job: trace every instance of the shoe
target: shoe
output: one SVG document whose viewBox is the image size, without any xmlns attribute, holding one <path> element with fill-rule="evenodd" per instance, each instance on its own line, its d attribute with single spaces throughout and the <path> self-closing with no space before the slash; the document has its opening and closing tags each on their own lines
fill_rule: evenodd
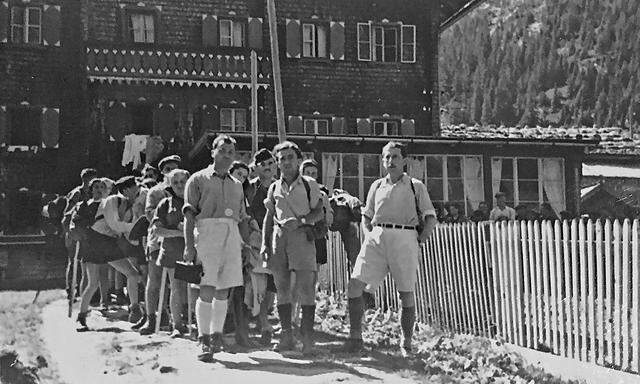
<svg viewBox="0 0 640 384">
<path fill-rule="evenodd" d="M 213 354 L 220 352 L 224 350 L 224 344 L 223 337 L 222 333 L 215 333 L 211 335 L 210 344 L 210 349 Z"/>
<path fill-rule="evenodd" d="M 205 362 L 209 362 L 213 361 L 213 353 L 210 344 L 210 335 L 204 335 L 200 337 L 199 336 L 199 341 L 201 348 L 201 352 L 197 357 L 199 361 Z"/>
<path fill-rule="evenodd" d="M 272 332 L 268 330 L 264 330 L 266 331 L 262 331 L 260 340 L 260 344 L 263 346 L 267 346 L 271 345 L 272 339 Z"/>
<path fill-rule="evenodd" d="M 313 356 L 318 355 L 320 351 L 319 350 L 315 348 L 315 342 L 312 336 L 310 335 L 305 335 L 302 339 L 302 345 L 303 343 L 302 352 L 303 356 L 310 357 L 308 356 Z"/>
<path fill-rule="evenodd" d="M 289 332 L 285 332 L 281 333 L 281 335 L 279 343 L 274 347 L 274 351 L 278 352 L 291 351 L 295 349 L 295 340 L 291 331 L 287 331 Z"/>
<path fill-rule="evenodd" d="M 134 330 L 138 330 L 140 329 L 147 323 L 148 317 L 146 314 L 143 314 L 142 318 L 135 324 L 131 327 L 133 331 Z"/>
<path fill-rule="evenodd" d="M 79 322 L 82 327 L 86 328 L 88 327 L 86 321 L 87 316 L 89 312 L 87 311 L 85 312 L 80 312 L 78 313 L 76 321 Z"/>
<path fill-rule="evenodd" d="M 364 340 L 360 339 L 349 338 L 342 348 L 342 352 L 351 354 L 360 353 L 364 352 L 364 348 L 363 341 Z"/>
<path fill-rule="evenodd" d="M 136 304 L 131 306 L 129 312 L 128 321 L 131 323 L 137 323 L 143 317 L 143 313 L 139 304 Z"/>
<path fill-rule="evenodd" d="M 150 315 L 147 317 L 147 321 L 145 326 L 140 328 L 139 331 L 140 335 L 146 336 L 155 333 L 156 322 L 156 318 L 155 315 Z"/>
<path fill-rule="evenodd" d="M 185 334 L 189 334 L 189 330 L 187 326 L 183 324 L 178 324 L 180 325 L 174 325 L 173 330 L 170 337 L 173 338 L 180 338 L 184 336 Z"/>
<path fill-rule="evenodd" d="M 403 339 L 401 342 L 400 353 L 402 357 L 409 357 L 413 354 L 412 343 L 411 345 L 411 340 L 407 340 L 409 341 Z"/>
</svg>

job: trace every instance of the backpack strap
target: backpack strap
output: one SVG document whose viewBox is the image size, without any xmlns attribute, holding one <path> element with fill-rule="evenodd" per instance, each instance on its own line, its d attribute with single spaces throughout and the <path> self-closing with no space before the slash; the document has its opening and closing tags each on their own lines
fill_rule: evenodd
<svg viewBox="0 0 640 384">
<path fill-rule="evenodd" d="M 421 218 L 421 214 L 418 203 L 417 195 L 413 181 L 413 179 L 409 176 L 408 176 L 410 179 L 410 184 L 412 192 L 413 192 L 415 205 L 417 216 L 418 214 L 418 220 L 422 219 Z"/>
<path fill-rule="evenodd" d="M 310 186 L 308 182 L 304 177 L 303 175 L 300 175 L 303 184 L 306 191 L 307 196 L 310 209 L 312 209 L 310 205 L 311 200 L 310 197 Z"/>
</svg>

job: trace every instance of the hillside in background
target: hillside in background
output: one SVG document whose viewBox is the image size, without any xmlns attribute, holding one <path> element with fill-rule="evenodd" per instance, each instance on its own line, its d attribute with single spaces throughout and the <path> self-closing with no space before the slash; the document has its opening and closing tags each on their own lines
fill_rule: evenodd
<svg viewBox="0 0 640 384">
<path fill-rule="evenodd" d="M 614 126 L 640 128 L 640 1 L 620 0 L 489 0 L 448 29 L 441 35 L 440 50 L 440 71 L 442 124 L 491 124 L 511 126 Z"/>
</svg>

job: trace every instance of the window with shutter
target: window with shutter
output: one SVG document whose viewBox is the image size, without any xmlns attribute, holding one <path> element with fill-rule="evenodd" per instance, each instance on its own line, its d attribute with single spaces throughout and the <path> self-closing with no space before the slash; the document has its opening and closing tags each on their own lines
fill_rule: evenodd
<svg viewBox="0 0 640 384">
<path fill-rule="evenodd" d="M 405 63 L 414 63 L 416 60 L 416 25 L 402 25 L 401 30 L 401 61 Z"/>
<path fill-rule="evenodd" d="M 399 125 L 398 121 L 392 120 L 374 120 L 373 123 L 373 134 L 377 136 L 399 136 Z"/>
<path fill-rule="evenodd" d="M 302 56 L 310 58 L 328 58 L 328 51 L 327 26 L 323 24 L 311 23 L 304 23 L 302 27 Z"/>
<path fill-rule="evenodd" d="M 398 61 L 398 28 L 395 26 L 375 26 L 373 29 L 374 41 L 373 50 L 373 60 L 381 62 L 394 62 Z"/>
<path fill-rule="evenodd" d="M 368 23 L 357 23 L 357 29 L 358 51 L 358 60 L 363 61 L 371 61 L 372 42 L 371 41 L 371 25 Z"/>
<path fill-rule="evenodd" d="M 329 119 L 308 118 L 304 118 L 304 134 L 323 135 L 329 135 Z"/>
<path fill-rule="evenodd" d="M 242 21 L 229 19 L 220 19 L 218 24 L 220 29 L 219 34 L 219 45 L 229 47 L 241 47 L 245 46 L 245 37 L 246 23 Z"/>
<path fill-rule="evenodd" d="M 331 60 L 345 60 L 345 22 L 330 21 L 330 56 Z"/>
<path fill-rule="evenodd" d="M 300 26 L 300 21 L 293 19 L 286 19 L 286 54 L 287 58 L 300 58 L 301 39 Z"/>
<path fill-rule="evenodd" d="M 129 12 L 128 17 L 128 25 L 130 41 L 137 43 L 155 43 L 155 22 L 153 14 Z"/>
<path fill-rule="evenodd" d="M 19 43 L 40 44 L 42 40 L 42 12 L 41 8 L 35 7 L 12 6 L 10 14 L 11 36 L 11 41 L 14 43 Z"/>
</svg>

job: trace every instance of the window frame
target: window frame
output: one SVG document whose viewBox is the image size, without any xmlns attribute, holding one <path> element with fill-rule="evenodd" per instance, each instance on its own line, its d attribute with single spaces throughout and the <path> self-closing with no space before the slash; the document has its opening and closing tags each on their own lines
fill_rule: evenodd
<svg viewBox="0 0 640 384">
<path fill-rule="evenodd" d="M 221 107 L 219 113 L 220 129 L 221 131 L 238 132 L 247 132 L 247 108 L 229 107 Z M 227 127 L 223 125 L 223 121 L 222 117 L 223 113 L 228 111 L 232 112 L 231 113 L 231 124 L 230 129 L 224 129 Z M 236 113 L 241 112 L 244 114 L 244 130 L 238 130 L 239 125 L 237 125 L 237 118 Z"/>
<path fill-rule="evenodd" d="M 43 43 L 42 34 L 42 16 L 43 10 L 41 7 L 24 5 L 13 5 L 10 9 L 9 25 L 11 42 L 15 44 L 24 44 L 39 45 Z M 23 9 L 23 14 L 21 24 L 16 24 L 14 18 L 14 9 Z M 38 32 L 38 42 L 29 42 L 30 30 L 32 28 L 37 28 Z M 36 10 L 38 13 L 38 24 L 30 24 L 29 21 L 31 12 Z M 22 29 L 20 41 L 15 41 L 14 28 L 20 28 Z"/>
<path fill-rule="evenodd" d="M 127 26 L 127 35 L 130 42 L 134 44 L 153 44 L 157 43 L 157 19 L 156 14 L 154 11 L 143 9 L 132 8 L 126 10 Z M 135 41 L 135 30 L 133 19 L 134 16 L 143 16 L 143 24 L 142 29 L 144 36 L 144 41 Z M 153 23 L 152 36 L 154 41 L 148 41 L 148 31 L 147 27 L 146 22 L 149 17 Z"/>
<path fill-rule="evenodd" d="M 310 117 L 303 117 L 303 130 L 305 134 L 318 135 L 329 135 L 331 131 L 331 117 L 308 116 Z M 319 133 L 319 126 L 318 126 L 320 122 L 326 122 L 326 133 Z M 313 122 L 314 126 L 312 127 L 314 128 L 312 133 L 308 132 L 306 126 L 307 122 Z"/>
<path fill-rule="evenodd" d="M 416 63 L 417 59 L 417 29 L 415 24 L 404 24 L 401 22 L 387 22 L 389 21 L 375 22 L 356 22 L 357 47 L 358 61 L 365 61 L 381 63 Z M 387 56 L 388 50 L 391 46 L 386 40 L 386 31 L 393 30 L 395 34 L 395 42 L 393 46 L 395 51 L 395 60 L 390 60 L 391 58 Z M 404 41 L 404 35 L 405 31 L 409 31 L 413 41 L 407 42 Z M 410 49 L 409 60 L 404 58 L 405 48 Z M 361 33 L 361 28 L 364 28 L 363 33 Z M 381 53 L 376 53 L 379 48 Z M 368 49 L 363 48 L 368 45 Z M 378 42 L 378 35 L 380 41 Z"/>
<path fill-rule="evenodd" d="M 366 61 L 370 62 L 374 60 L 372 60 L 372 33 L 371 22 L 366 23 L 358 22 L 356 27 L 357 41 L 357 47 L 358 61 Z M 366 40 L 361 39 L 360 27 L 362 26 L 367 28 L 367 33 L 365 33 Z M 369 48 L 363 52 L 361 48 L 361 44 L 367 44 Z M 367 53 L 367 56 L 365 57 L 362 56 L 362 53 Z"/>
<path fill-rule="evenodd" d="M 416 25 L 406 24 L 408 25 L 402 24 L 400 30 L 400 62 L 405 63 L 416 63 L 417 44 L 416 39 L 417 38 L 416 31 Z M 405 46 L 412 45 L 412 60 L 405 60 L 404 56 L 405 50 Z M 405 29 L 412 30 L 412 43 L 405 43 L 404 38 L 404 33 Z"/>
<path fill-rule="evenodd" d="M 371 118 L 371 131 L 373 136 L 400 136 L 400 128 L 401 122 L 399 119 L 377 118 Z M 376 132 L 376 124 L 383 124 L 383 134 L 377 134 Z M 388 127 L 391 123 L 395 124 L 395 130 L 396 130 L 395 134 L 389 134 Z"/>
<path fill-rule="evenodd" d="M 330 60 L 330 27 L 329 23 L 313 20 L 311 21 L 301 21 L 301 25 L 300 29 L 301 33 L 301 58 L 307 59 L 326 60 Z M 309 26 L 312 26 L 312 55 L 305 55 L 305 45 L 307 42 L 305 34 L 305 27 Z M 325 31 L 324 50 L 324 56 L 319 56 L 320 43 L 318 31 L 319 27 Z"/>
<path fill-rule="evenodd" d="M 381 177 L 383 177 L 382 161 L 382 157 L 380 154 L 370 153 L 349 153 L 327 152 L 323 152 L 322 155 L 323 165 L 325 156 L 337 156 L 338 160 L 337 169 L 333 189 L 339 188 L 345 190 L 344 183 L 345 178 L 353 180 L 354 179 L 358 179 L 358 198 L 365 203 L 369 189 L 365 187 L 365 178 L 369 179 L 373 179 L 372 182 Z M 358 172 L 357 176 L 350 175 L 344 176 L 344 160 L 345 156 L 357 156 L 358 160 L 357 168 Z M 364 175 L 365 156 L 377 158 L 376 164 L 378 164 L 379 171 L 377 175 L 371 176 Z M 324 169 L 322 174 L 323 182 L 325 182 L 326 173 Z"/>
<path fill-rule="evenodd" d="M 248 35 L 248 21 L 247 19 L 232 17 L 218 17 L 218 46 L 228 48 L 242 48 L 247 47 Z M 236 41 L 235 34 L 235 25 L 240 25 L 242 34 L 241 38 L 240 45 L 235 45 Z M 225 22 L 230 24 L 230 36 L 223 36 L 223 31 L 222 26 Z M 223 43 L 223 38 L 227 38 L 230 39 L 230 44 Z"/>
<path fill-rule="evenodd" d="M 18 104 L 20 105 L 8 105 L 6 110 L 8 119 L 10 122 L 10 128 L 7 133 L 6 145 L 13 147 L 31 147 L 35 146 L 40 147 L 42 144 L 42 133 L 41 120 L 42 108 L 30 105 Z M 14 129 L 16 129 L 19 124 L 15 124 L 15 120 L 17 111 L 25 115 L 22 117 L 23 123 L 28 123 L 36 115 L 38 115 L 40 120 L 36 119 L 37 123 L 35 127 L 27 127 L 34 130 L 32 133 L 34 137 L 38 137 L 36 141 L 32 143 L 16 143 L 15 140 Z M 24 124 L 21 125 L 24 129 Z M 26 136 L 30 136 L 28 133 Z"/>
</svg>

